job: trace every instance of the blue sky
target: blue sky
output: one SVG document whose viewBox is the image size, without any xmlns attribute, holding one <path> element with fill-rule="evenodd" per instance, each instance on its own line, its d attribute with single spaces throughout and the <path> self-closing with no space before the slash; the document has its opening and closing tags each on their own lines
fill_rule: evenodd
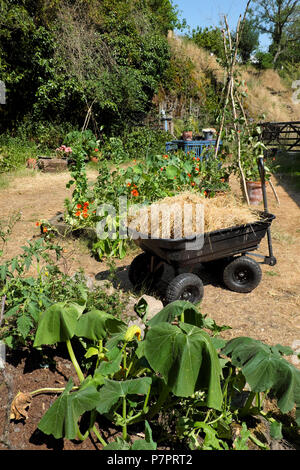
<svg viewBox="0 0 300 470">
<path fill-rule="evenodd" d="M 225 13 L 226 15 L 230 26 L 233 31 L 236 28 L 239 16 L 244 14 L 247 2 L 247 0 L 172 0 L 172 3 L 177 6 L 180 13 L 180 18 L 185 18 L 188 24 L 192 29 L 198 26 L 202 27 L 209 26 L 219 26 Z M 261 49 L 265 49 L 269 43 L 269 39 L 267 35 L 261 35 L 260 39 L 261 45 Z"/>
</svg>

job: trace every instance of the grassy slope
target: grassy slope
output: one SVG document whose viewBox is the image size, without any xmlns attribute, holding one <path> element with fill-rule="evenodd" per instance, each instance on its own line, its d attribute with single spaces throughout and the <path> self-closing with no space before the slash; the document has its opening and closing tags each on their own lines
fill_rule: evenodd
<svg viewBox="0 0 300 470">
<path fill-rule="evenodd" d="M 300 120 L 300 105 L 293 104 L 292 97 L 294 91 L 291 87 L 284 84 L 277 72 L 273 70 L 258 71 L 252 66 L 240 66 L 241 80 L 245 80 L 245 90 L 248 90 L 248 97 L 245 103 L 245 108 L 248 114 L 255 119 L 264 114 L 266 121 L 295 121 Z M 198 47 L 190 41 L 182 40 L 182 38 L 174 36 L 169 38 L 169 42 L 174 55 L 183 54 L 191 59 L 195 65 L 195 76 L 200 80 L 211 74 L 220 82 L 224 82 L 224 71 L 217 61 L 215 56 L 211 56 L 207 51 Z"/>
</svg>

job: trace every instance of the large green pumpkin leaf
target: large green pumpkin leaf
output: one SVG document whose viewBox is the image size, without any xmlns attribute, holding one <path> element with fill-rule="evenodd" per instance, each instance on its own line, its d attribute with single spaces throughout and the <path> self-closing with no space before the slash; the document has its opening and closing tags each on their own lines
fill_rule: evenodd
<svg viewBox="0 0 300 470">
<path fill-rule="evenodd" d="M 202 326 L 203 318 L 201 314 L 197 309 L 192 303 L 186 301 L 182 301 L 178 300 L 173 302 L 169 304 L 165 307 L 152 318 L 148 323 L 149 326 L 152 327 L 162 322 L 166 322 L 170 323 L 183 314 L 188 318 L 184 322 L 193 324 L 197 326 Z"/>
<path fill-rule="evenodd" d="M 145 341 L 145 356 L 151 367 L 158 373 L 162 375 L 167 385 L 176 396 L 189 397 L 196 391 L 200 389 L 207 389 L 207 405 L 216 409 L 220 409 L 222 401 L 222 395 L 220 383 L 221 373 L 221 368 L 218 356 L 208 334 L 197 327 L 184 323 L 180 323 L 180 328 L 168 323 L 161 323 L 149 329 Z"/>
<path fill-rule="evenodd" d="M 108 334 L 115 333 L 119 331 L 124 328 L 124 323 L 111 315 L 99 310 L 94 309 L 82 315 L 79 319 L 77 323 L 75 332 L 76 336 L 86 338 L 92 340 L 98 341 L 106 338 Z"/>
<path fill-rule="evenodd" d="M 125 397 L 128 395 L 146 395 L 152 382 L 152 378 L 148 377 L 141 378 L 123 381 L 117 381 L 106 379 L 104 384 L 100 391 L 100 396 L 98 402 L 97 411 L 101 414 L 109 412 L 111 408 L 121 397 Z"/>
<path fill-rule="evenodd" d="M 229 341 L 222 350 L 222 353 L 230 357 L 233 365 L 240 368 L 250 386 L 252 391 L 257 392 L 262 392 L 270 390 L 275 394 L 279 408 L 284 413 L 288 413 L 295 405 L 300 408 L 300 370 L 296 369 L 292 364 L 285 360 L 281 353 L 284 349 L 279 345 L 272 347 L 252 338 L 244 337 L 240 337 Z M 297 423 L 300 424 L 300 416 L 297 416 Z"/>
<path fill-rule="evenodd" d="M 182 314 L 184 317 L 184 323 L 188 323 L 199 327 L 200 328 L 207 328 L 215 333 L 219 333 L 221 331 L 229 329 L 230 327 L 223 325 L 224 326 L 219 326 L 211 319 L 201 314 L 197 307 L 190 302 L 178 300 L 173 302 L 169 304 L 165 307 L 152 318 L 148 323 L 149 326 L 152 327 L 162 322 L 166 322 L 170 323 L 177 318 L 180 320 Z"/>
<path fill-rule="evenodd" d="M 93 385 L 84 386 L 77 391 L 70 393 L 73 386 L 72 378 L 70 379 L 63 394 L 56 400 L 46 413 L 38 424 L 38 428 L 43 432 L 48 435 L 52 434 L 57 439 L 64 437 L 71 440 L 76 438 L 77 430 L 77 424 L 80 416 L 85 412 L 94 409 L 99 400 L 99 393 Z"/>
<path fill-rule="evenodd" d="M 75 332 L 78 317 L 81 311 L 81 306 L 74 304 L 69 304 L 65 302 L 60 302 L 53 305 L 44 311 L 39 321 L 34 342 L 34 348 L 46 344 L 54 344 L 58 342 L 64 342 L 72 338 Z"/>
</svg>

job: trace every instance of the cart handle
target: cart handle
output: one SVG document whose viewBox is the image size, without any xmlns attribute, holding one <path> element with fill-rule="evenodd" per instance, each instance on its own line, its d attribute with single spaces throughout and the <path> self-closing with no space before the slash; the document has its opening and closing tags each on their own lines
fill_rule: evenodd
<svg viewBox="0 0 300 470">
<path fill-rule="evenodd" d="M 265 180 L 265 176 L 264 157 L 259 157 L 257 161 L 262 185 L 262 189 L 264 206 L 264 211 L 268 213 L 268 206 L 266 188 Z M 271 230 L 270 225 L 267 230 L 268 247 L 269 251 L 269 256 L 265 256 L 265 263 L 271 266 L 275 266 L 277 262 L 277 261 L 273 254 L 272 240 L 271 235 Z"/>
</svg>

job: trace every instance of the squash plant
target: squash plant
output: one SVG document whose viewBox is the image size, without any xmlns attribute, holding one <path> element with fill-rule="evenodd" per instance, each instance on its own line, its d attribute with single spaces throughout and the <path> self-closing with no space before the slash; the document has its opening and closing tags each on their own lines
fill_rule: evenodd
<svg viewBox="0 0 300 470">
<path fill-rule="evenodd" d="M 136 305 L 137 312 L 141 312 L 144 320 L 130 326 L 106 312 L 94 309 L 86 309 L 86 301 L 83 297 L 80 303 L 62 302 L 53 305 L 43 313 L 39 321 L 34 343 L 35 347 L 61 342 L 65 343 L 78 377 L 79 385 L 75 386 L 71 379 L 63 390 L 45 389 L 29 392 L 31 397 L 45 391 L 60 394 L 41 420 L 38 429 L 57 438 L 86 439 L 91 431 L 96 435 L 104 449 L 155 449 L 157 444 L 153 441 L 151 427 L 156 421 L 159 413 L 168 416 L 170 408 L 176 418 L 176 435 L 178 439 L 184 439 L 192 449 L 213 449 L 246 448 L 247 439 L 252 439 L 262 450 L 268 447 L 247 429 L 245 421 L 248 415 L 261 414 L 270 420 L 273 435 L 280 437 L 280 424 L 263 412 L 262 405 L 258 400 L 255 407 L 252 403 L 255 395 L 259 399 L 261 392 L 273 392 L 278 400 L 278 406 L 284 414 L 300 404 L 300 371 L 285 361 L 283 355 L 290 351 L 278 345 L 272 348 L 249 338 L 238 338 L 227 343 L 217 335 L 228 326 L 217 326 L 214 321 L 202 315 L 194 305 L 183 301 L 178 301 L 168 305 L 147 322 L 147 305 Z M 97 426 L 98 415 L 103 415 L 122 431 L 122 437 L 111 443 L 107 443 Z M 94 366 L 86 376 L 82 367 L 82 359 L 75 356 L 72 343 L 76 338 L 85 347 L 85 360 L 94 361 Z M 146 439 L 130 444 L 130 426 L 144 423 Z M 251 388 L 247 402 L 239 408 L 234 406 L 234 396 L 243 390 L 247 379 Z M 243 422 L 241 437 L 232 443 L 231 425 L 232 421 Z M 82 428 L 81 416 L 88 412 L 90 416 L 89 424 Z M 298 414 L 295 419 L 300 423 Z"/>
</svg>

